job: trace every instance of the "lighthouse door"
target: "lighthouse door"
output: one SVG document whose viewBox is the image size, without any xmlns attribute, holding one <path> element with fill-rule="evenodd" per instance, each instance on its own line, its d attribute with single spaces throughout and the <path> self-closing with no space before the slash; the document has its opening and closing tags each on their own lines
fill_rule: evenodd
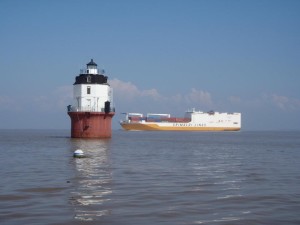
<svg viewBox="0 0 300 225">
<path fill-rule="evenodd" d="M 91 99 L 87 99 L 87 110 L 90 111 L 91 111 Z"/>
</svg>

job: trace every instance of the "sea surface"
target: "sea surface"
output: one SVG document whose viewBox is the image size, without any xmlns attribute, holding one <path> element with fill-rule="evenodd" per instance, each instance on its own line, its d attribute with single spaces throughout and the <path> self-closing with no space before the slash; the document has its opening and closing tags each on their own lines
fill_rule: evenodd
<svg viewBox="0 0 300 225">
<path fill-rule="evenodd" d="M 82 224 L 144 225 L 163 224 L 177 225 L 190 224 L 215 224 L 219 225 L 232 224 L 264 224 L 277 225 L 300 224 L 300 132 L 293 131 L 273 132 L 266 131 L 216 132 L 130 132 L 115 130 L 112 138 L 103 140 L 71 139 L 68 130 L 0 130 L 0 225 L 49 224 L 71 225 Z M 87 158 L 73 158 L 73 152 L 77 149 L 82 149 Z"/>
</svg>

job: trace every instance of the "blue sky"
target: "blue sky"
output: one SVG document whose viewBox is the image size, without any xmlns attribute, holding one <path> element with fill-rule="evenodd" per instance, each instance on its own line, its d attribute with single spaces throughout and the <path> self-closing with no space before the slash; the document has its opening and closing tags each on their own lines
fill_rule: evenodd
<svg viewBox="0 0 300 225">
<path fill-rule="evenodd" d="M 114 90 L 114 101 L 117 112 L 113 122 L 114 129 L 120 128 L 118 124 L 122 112 L 143 112 L 170 113 L 175 116 L 183 116 L 185 109 L 194 108 L 204 111 L 242 112 L 242 125 L 244 130 L 263 130 L 300 129 L 300 1 L 284 0 L 280 1 L 272 0 L 227 1 L 223 0 L 186 0 L 126 0 L 97 1 L 89 0 L 26 0 L 0 0 L 0 47 L 1 51 L 0 58 L 1 77 L 0 90 L 0 128 L 37 128 L 70 129 L 70 120 L 67 115 L 66 108 L 72 101 L 72 85 L 81 68 L 84 68 L 91 58 L 105 71 Z"/>
</svg>

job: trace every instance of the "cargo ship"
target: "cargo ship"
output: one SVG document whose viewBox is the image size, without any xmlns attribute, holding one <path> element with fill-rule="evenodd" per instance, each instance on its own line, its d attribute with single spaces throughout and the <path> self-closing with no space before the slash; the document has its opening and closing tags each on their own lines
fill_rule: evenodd
<svg viewBox="0 0 300 225">
<path fill-rule="evenodd" d="M 163 114 L 149 113 L 145 116 L 140 113 L 125 113 L 125 120 L 121 120 L 120 124 L 124 130 L 133 131 L 239 131 L 241 128 L 241 113 L 223 113 L 212 111 L 207 112 L 197 111 L 194 109 L 186 111 L 184 117 L 179 118 L 177 117 L 173 117 L 169 114 Z"/>
</svg>

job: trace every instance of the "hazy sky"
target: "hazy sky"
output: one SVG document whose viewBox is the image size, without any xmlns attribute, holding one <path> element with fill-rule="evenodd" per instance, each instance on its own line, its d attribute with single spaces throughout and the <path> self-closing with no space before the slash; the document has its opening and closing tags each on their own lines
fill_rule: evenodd
<svg viewBox="0 0 300 225">
<path fill-rule="evenodd" d="M 65 107 L 72 103 L 72 85 L 81 68 L 85 68 L 91 58 L 105 71 L 114 90 L 114 103 L 117 111 L 113 123 L 114 130 L 120 128 L 118 124 L 122 112 L 143 112 L 170 113 L 175 116 L 183 116 L 185 109 L 194 108 L 204 111 L 242 112 L 242 130 L 261 130 L 300 129 L 300 1 L 284 0 L 242 0 L 231 1 L 221 0 L 135 0 L 94 0 L 0 0 L 0 66 L 1 70 L 0 95 L 0 128 L 70 128 L 70 121 Z"/>
</svg>

